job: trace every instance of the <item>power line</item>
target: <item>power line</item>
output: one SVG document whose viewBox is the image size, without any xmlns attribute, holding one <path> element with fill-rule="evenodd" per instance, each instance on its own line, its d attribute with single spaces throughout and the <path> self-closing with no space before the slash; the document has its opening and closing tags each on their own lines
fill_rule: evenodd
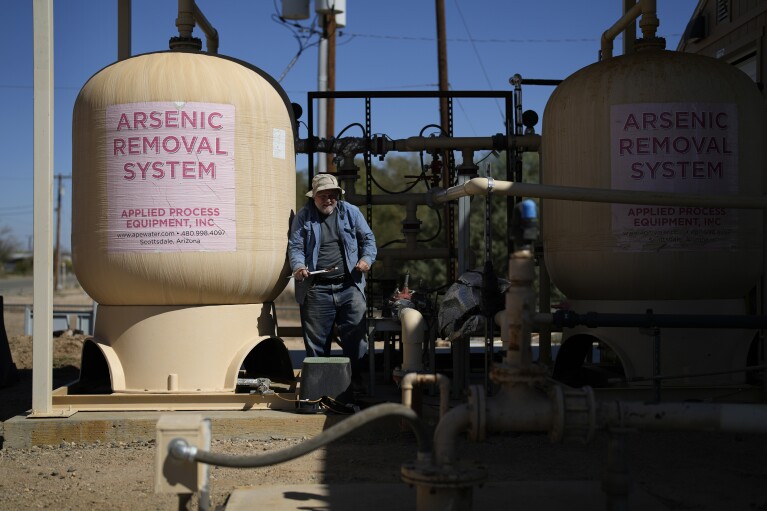
<svg viewBox="0 0 767 511">
<path fill-rule="evenodd" d="M 575 37 L 571 38 L 551 38 L 537 39 L 533 38 L 523 39 L 503 39 L 491 38 L 487 39 L 463 38 L 448 38 L 447 42 L 472 43 L 503 44 L 540 44 L 542 43 L 551 44 L 592 43 L 601 41 L 601 38 L 585 37 Z M 422 36 L 401 36 L 385 34 L 365 34 L 356 32 L 344 31 L 339 31 L 338 35 L 343 36 L 378 39 L 432 42 L 437 38 Z M 683 34 L 671 34 L 664 37 L 679 37 Z M 619 36 L 615 39 L 619 39 L 623 36 Z"/>
<path fill-rule="evenodd" d="M 472 47 L 484 76 L 489 89 L 490 90 L 494 90 L 491 83 L 480 54 L 475 45 L 467 23 L 463 15 L 457 0 L 454 1 L 457 11 L 471 42 Z M 495 103 L 501 116 L 503 125 L 505 125 L 506 121 L 504 113 L 501 108 L 497 98 L 494 99 Z"/>
</svg>

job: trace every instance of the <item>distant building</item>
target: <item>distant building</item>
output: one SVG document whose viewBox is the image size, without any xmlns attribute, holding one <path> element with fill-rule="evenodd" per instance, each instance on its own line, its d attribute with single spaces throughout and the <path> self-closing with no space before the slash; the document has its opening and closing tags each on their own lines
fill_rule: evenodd
<svg viewBox="0 0 767 511">
<path fill-rule="evenodd" d="M 32 263 L 33 257 L 33 252 L 29 251 L 19 251 L 10 253 L 5 261 L 3 261 L 3 268 L 5 273 L 12 273 L 16 271 L 23 263 L 28 262 L 30 267 Z"/>
<path fill-rule="evenodd" d="M 767 94 L 764 87 L 765 72 L 767 72 L 767 2 L 763 0 L 699 0 L 677 48 L 678 51 L 700 54 L 723 60 L 742 70 L 753 80 L 767 102 Z"/>
</svg>

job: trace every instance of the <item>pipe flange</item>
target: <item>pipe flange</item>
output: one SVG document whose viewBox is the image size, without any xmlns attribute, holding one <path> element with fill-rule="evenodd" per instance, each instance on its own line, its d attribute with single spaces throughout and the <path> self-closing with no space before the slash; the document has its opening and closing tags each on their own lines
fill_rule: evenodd
<svg viewBox="0 0 767 511">
<path fill-rule="evenodd" d="M 490 371 L 489 377 L 494 383 L 499 385 L 510 384 L 526 384 L 530 386 L 545 384 L 547 376 L 547 370 L 545 367 L 536 365 L 516 366 L 511 366 L 504 364 L 493 364 Z"/>
<path fill-rule="evenodd" d="M 596 406 L 594 394 L 591 387 L 571 388 L 558 385 L 553 387 L 550 397 L 553 401 L 554 415 L 550 437 L 552 442 L 571 440 L 578 441 L 584 444 L 588 443 L 593 439 L 596 429 Z"/>
<path fill-rule="evenodd" d="M 468 466 L 454 465 L 449 467 L 429 465 L 424 465 L 419 462 L 413 461 L 405 463 L 401 466 L 401 478 L 403 482 L 409 485 L 424 486 L 430 488 L 461 488 L 470 487 L 484 483 L 487 479 L 487 469 L 481 465 L 466 467 Z"/>
<path fill-rule="evenodd" d="M 475 442 L 480 442 L 485 439 L 486 425 L 486 412 L 485 391 L 483 386 L 477 385 L 473 385 L 469 387 L 468 405 L 471 415 L 470 426 L 468 431 L 469 439 Z"/>
</svg>

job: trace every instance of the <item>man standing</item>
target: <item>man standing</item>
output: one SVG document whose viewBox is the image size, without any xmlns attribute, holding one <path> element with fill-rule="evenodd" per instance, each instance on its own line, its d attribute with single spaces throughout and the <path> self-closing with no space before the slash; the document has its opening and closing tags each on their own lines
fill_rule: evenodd
<svg viewBox="0 0 767 511">
<path fill-rule="evenodd" d="M 364 291 L 366 274 L 375 260 L 377 252 L 375 238 L 359 208 L 339 200 L 344 192 L 333 175 L 322 173 L 314 176 L 311 190 L 305 195 L 312 199 L 297 214 L 291 224 L 288 246 L 288 257 L 295 281 L 295 296 L 299 304 L 307 357 L 330 356 L 334 324 L 337 328 L 344 356 L 351 360 L 352 380 L 355 385 L 361 384 L 361 360 L 367 351 L 365 322 L 366 302 Z M 330 269 L 326 272 L 309 276 L 311 271 Z"/>
</svg>

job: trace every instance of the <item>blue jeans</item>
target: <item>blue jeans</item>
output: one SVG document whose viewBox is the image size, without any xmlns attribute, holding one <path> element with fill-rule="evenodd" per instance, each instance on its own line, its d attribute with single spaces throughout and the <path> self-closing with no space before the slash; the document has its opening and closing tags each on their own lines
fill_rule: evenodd
<svg viewBox="0 0 767 511">
<path fill-rule="evenodd" d="M 359 361 L 367 351 L 365 314 L 366 310 L 366 302 L 364 294 L 348 279 L 337 283 L 313 283 L 300 309 L 307 357 L 330 356 L 333 338 L 333 326 L 337 326 L 340 343 L 345 357 L 350 358 L 353 374 L 359 372 Z"/>
</svg>

